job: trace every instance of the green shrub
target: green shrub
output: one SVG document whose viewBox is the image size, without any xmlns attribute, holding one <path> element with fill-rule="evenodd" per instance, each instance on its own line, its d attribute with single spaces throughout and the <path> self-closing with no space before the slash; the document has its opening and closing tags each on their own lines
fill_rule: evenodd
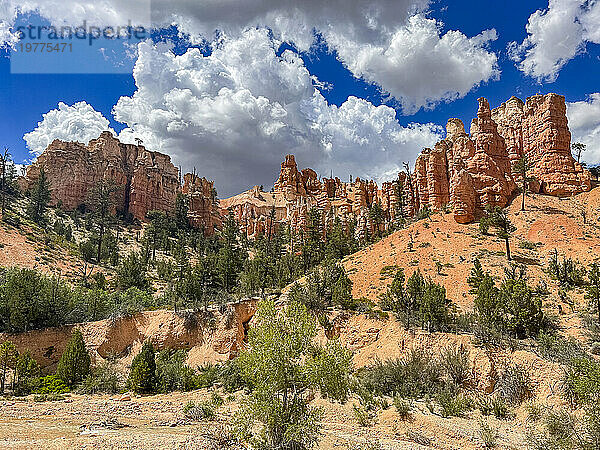
<svg viewBox="0 0 600 450">
<path fill-rule="evenodd" d="M 441 413 L 443 417 L 461 416 L 465 413 L 473 409 L 474 404 L 472 399 L 464 394 L 459 392 L 455 388 L 447 387 L 440 391 L 435 397 L 442 410 Z"/>
<path fill-rule="evenodd" d="M 543 358 L 563 364 L 568 365 L 575 359 L 583 358 L 587 358 L 586 352 L 578 341 L 571 337 L 566 338 L 562 336 L 545 332 L 541 332 L 536 339 L 537 349 L 537 353 Z"/>
<path fill-rule="evenodd" d="M 465 385 L 472 380 L 471 364 L 469 358 L 469 350 L 462 344 L 458 346 L 449 346 L 441 353 L 440 360 L 441 366 L 449 381 L 458 386 L 462 386 Z"/>
<path fill-rule="evenodd" d="M 15 381 L 15 395 L 28 395 L 36 389 L 41 370 L 39 364 L 32 357 L 30 352 L 26 351 L 20 355 L 16 362 Z"/>
<path fill-rule="evenodd" d="M 354 404 L 353 407 L 353 413 L 356 420 L 360 427 L 368 427 L 372 426 L 374 419 L 374 413 L 362 406 Z"/>
<path fill-rule="evenodd" d="M 155 392 L 157 384 L 156 373 L 155 351 L 151 342 L 148 339 L 143 345 L 139 354 L 135 356 L 132 362 L 130 374 L 127 383 L 127 387 L 137 393 L 146 394 Z"/>
<path fill-rule="evenodd" d="M 65 400 L 65 396 L 57 393 L 51 393 L 47 394 L 38 394 L 34 395 L 33 400 L 35 402 L 57 401 L 61 401 Z"/>
<path fill-rule="evenodd" d="M 399 415 L 402 420 L 407 420 L 410 416 L 410 412 L 412 408 L 410 401 L 403 399 L 400 397 L 395 397 L 394 400 L 394 405 Z"/>
<path fill-rule="evenodd" d="M 163 350 L 157 355 L 156 360 L 157 390 L 162 393 L 166 393 L 178 390 L 181 391 L 189 391 L 196 388 L 196 376 L 194 370 L 186 365 L 187 350 Z"/>
<path fill-rule="evenodd" d="M 84 342 L 80 329 L 74 329 L 71 337 L 58 363 L 56 373 L 58 377 L 62 379 L 65 383 L 71 387 L 82 382 L 85 377 L 89 374 L 91 359 Z"/>
<path fill-rule="evenodd" d="M 189 419 L 195 421 L 210 420 L 215 418 L 216 414 L 216 410 L 217 406 L 212 402 L 198 402 L 190 401 L 183 407 L 184 416 Z"/>
<path fill-rule="evenodd" d="M 361 384 L 369 391 L 377 395 L 387 395 L 391 396 L 398 395 L 404 398 L 420 398 L 427 394 L 433 394 L 442 387 L 442 371 L 439 364 L 428 351 L 423 348 L 412 349 L 403 359 L 393 359 L 383 362 L 378 360 L 372 365 L 358 371 L 358 376 Z"/>
<path fill-rule="evenodd" d="M 63 394 L 69 392 L 69 388 L 62 379 L 55 375 L 49 375 L 37 378 L 36 385 L 35 394 Z"/>
<path fill-rule="evenodd" d="M 520 405 L 523 401 L 532 397 L 534 390 L 527 371 L 523 366 L 516 364 L 506 368 L 499 380 L 496 387 L 498 391 L 498 395 L 507 402 L 512 405 Z"/>
<path fill-rule="evenodd" d="M 497 418 L 502 419 L 510 417 L 510 409 L 504 399 L 499 396 L 481 396 L 477 401 L 477 407 L 481 410 L 482 415 L 486 416 L 493 415 Z"/>
<path fill-rule="evenodd" d="M 115 366 L 115 362 L 107 360 L 92 369 L 90 374 L 84 379 L 78 390 L 79 393 L 86 394 L 90 394 L 105 393 L 114 394 L 122 391 L 123 387 L 123 381 L 121 376 Z"/>
<path fill-rule="evenodd" d="M 497 446 L 498 430 L 494 428 L 485 421 L 481 420 L 479 424 L 479 428 L 478 433 L 484 447 L 484 448 L 489 449 L 495 448 Z"/>
<path fill-rule="evenodd" d="M 122 260 L 117 269 L 117 275 L 116 279 L 119 289 L 126 290 L 132 287 L 135 287 L 141 290 L 147 290 L 150 286 L 149 282 L 146 276 L 146 264 L 140 255 L 134 252 L 131 252 Z"/>
<path fill-rule="evenodd" d="M 559 258 L 558 253 L 555 249 L 550 258 L 548 268 L 548 272 L 553 279 L 557 280 L 560 284 L 571 287 L 576 286 L 583 286 L 585 282 L 586 269 L 577 261 L 572 260 L 572 258 L 564 256 L 562 258 L 562 262 Z"/>
</svg>

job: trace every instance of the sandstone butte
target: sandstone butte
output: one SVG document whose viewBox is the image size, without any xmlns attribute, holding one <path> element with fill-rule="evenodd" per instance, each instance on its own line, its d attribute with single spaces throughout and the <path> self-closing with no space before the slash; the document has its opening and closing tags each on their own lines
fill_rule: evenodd
<svg viewBox="0 0 600 450">
<path fill-rule="evenodd" d="M 169 213 L 174 211 L 177 193 L 182 192 L 189 200 L 189 214 L 190 223 L 198 228 L 204 228 L 207 234 L 213 234 L 215 225 L 220 224 L 212 182 L 192 174 L 185 174 L 183 186 L 180 182 L 179 171 L 172 163 L 168 155 L 147 150 L 142 145 L 123 144 L 107 130 L 87 145 L 77 142 L 53 141 L 48 147 L 27 170 L 26 175 L 20 179 L 21 189 L 27 192 L 39 177 L 40 171 L 43 167 L 50 184 L 53 205 L 60 205 L 66 210 L 73 210 L 86 203 L 95 184 L 102 180 L 110 180 L 121 186 L 115 208 L 141 221 L 146 220 L 146 214 L 152 210 L 160 210 Z"/>
<path fill-rule="evenodd" d="M 346 227 L 353 222 L 356 234 L 373 233 L 376 226 L 385 227 L 400 217 L 409 217 L 426 207 L 432 210 L 451 208 L 458 223 L 468 223 L 474 220 L 478 212 L 488 205 L 504 207 L 517 192 L 520 176 L 515 170 L 515 163 L 526 154 L 531 165 L 529 188 L 532 192 L 556 196 L 571 196 L 591 189 L 590 174 L 572 158 L 564 97 L 556 94 L 530 96 L 525 102 L 513 97 L 492 111 L 486 99 L 480 97 L 477 117 L 472 121 L 469 135 L 460 119 L 448 119 L 445 137 L 432 148 L 425 148 L 417 158 L 413 172 L 400 172 L 396 180 L 383 183 L 380 189 L 375 182 L 358 179 L 344 183 L 338 178 L 319 178 L 316 172 L 309 168 L 299 171 L 293 155 L 287 155 L 271 192 L 264 192 L 258 186 L 235 196 L 218 201 L 215 196 L 213 182 L 187 173 L 181 185 L 178 171 L 167 155 L 147 150 L 142 146 L 121 143 L 107 131 L 87 145 L 75 142 L 54 141 L 28 170 L 21 183 L 25 191 L 34 183 L 43 167 L 51 184 L 53 202 L 62 204 L 64 209 L 73 209 L 85 202 L 92 187 L 98 180 L 111 179 L 124 187 L 118 208 L 143 221 L 149 210 L 173 211 L 177 192 L 183 193 L 189 200 L 189 219 L 192 226 L 204 229 L 208 235 L 221 226 L 222 218 L 231 211 L 245 234 L 252 237 L 271 232 L 281 223 L 287 223 L 295 231 L 305 228 L 310 208 L 317 207 L 322 213 L 322 229 L 326 231 L 337 217 Z M 373 224 L 368 212 L 375 202 L 383 208 L 384 224 Z"/>
</svg>

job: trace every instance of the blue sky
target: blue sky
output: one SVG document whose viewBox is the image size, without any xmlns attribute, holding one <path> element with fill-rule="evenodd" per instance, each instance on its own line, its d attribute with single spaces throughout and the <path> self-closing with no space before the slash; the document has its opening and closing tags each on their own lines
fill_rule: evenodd
<svg viewBox="0 0 600 450">
<path fill-rule="evenodd" d="M 567 102 L 586 102 L 591 94 L 600 92 L 600 46 L 591 38 L 582 41 L 582 48 L 561 67 L 555 80 L 541 80 L 519 69 L 516 62 L 510 59 L 508 49 L 510 42 L 522 43 L 528 36 L 526 26 L 532 14 L 549 9 L 548 1 L 506 2 L 479 2 L 463 0 L 429 2 L 425 15 L 441 24 L 440 36 L 454 29 L 471 39 L 486 30 L 495 29 L 497 36 L 482 47 L 487 53 L 496 55 L 499 75 L 480 82 L 474 81 L 469 93 L 458 93 L 453 100 L 435 99 L 433 108 L 416 107 L 417 112 L 404 110 L 402 95 L 385 94 L 387 86 L 372 81 L 379 76 L 373 71 L 360 74 L 337 50 L 345 51 L 342 47 L 330 46 L 325 37 L 319 35 L 311 47 L 298 50 L 298 46 L 283 42 L 276 51 L 279 56 L 283 50 L 291 50 L 299 55 L 309 73 L 327 86 L 315 85 L 328 104 L 340 107 L 352 96 L 366 100 L 366 104 L 391 106 L 395 111 L 395 117 L 400 126 L 405 127 L 411 124 L 444 124 L 449 117 L 461 117 L 467 128 L 476 111 L 478 97 L 487 97 L 493 108 L 513 95 L 523 98 L 538 93 L 556 92 L 565 95 Z M 44 113 L 56 109 L 61 101 L 69 106 L 79 102 L 85 102 L 107 119 L 110 127 L 117 133 L 135 129 L 136 119 L 130 118 L 127 124 L 117 121 L 113 115 L 113 109 L 121 97 L 131 97 L 139 89 L 130 68 L 123 73 L 98 74 L 74 73 L 40 74 L 11 74 L 11 52 L 6 48 L 0 51 L 0 145 L 9 147 L 16 161 L 23 162 L 32 157 L 23 136 L 36 128 Z M 201 147 L 213 145 L 202 138 L 204 131 L 196 131 L 192 136 L 198 136 L 198 153 L 190 157 L 192 150 L 180 151 L 171 144 L 155 149 L 168 152 L 171 147 L 178 164 L 202 166 L 210 157 L 203 158 Z M 153 42 L 174 41 L 176 46 L 172 51 L 178 55 L 186 54 L 190 43 L 177 37 L 177 30 L 172 27 L 154 33 Z M 277 141 L 280 146 L 271 159 L 265 159 L 268 171 L 255 178 L 243 181 L 269 184 L 264 178 L 275 168 L 279 156 L 295 149 L 293 144 L 287 148 L 279 143 L 289 142 L 289 138 Z M 96 46 L 70 56 L 75 68 L 79 62 L 97 57 L 99 53 Z M 236 148 L 233 143 L 225 158 L 229 159 L 239 157 L 241 161 L 251 158 L 243 148 Z M 122 43 L 110 43 L 117 57 L 127 61 L 132 67 L 135 60 L 127 59 Z M 335 162 L 334 167 L 340 166 L 340 177 L 344 170 L 351 170 L 359 163 Z M 50 24 L 41 12 L 27 16 L 28 19 Z M 218 174 L 224 162 L 207 163 L 207 171 L 215 170 Z M 332 145 L 347 146 L 347 141 L 331 138 Z M 52 64 L 36 59 L 28 61 L 32 66 Z M 392 86 L 388 91 L 403 93 L 402 87 Z M 211 52 L 204 47 L 203 55 L 208 56 Z M 373 146 L 387 145 L 374 140 Z M 364 165 L 369 164 L 369 157 L 365 154 Z M 217 180 L 223 185 L 228 182 L 225 178 Z M 229 193 L 229 187 L 223 186 L 220 190 Z M 381 162 L 382 170 L 388 170 L 388 166 Z M 190 136 L 185 136 L 185 142 L 189 145 Z M 592 133 L 595 129 L 597 122 L 592 122 Z M 128 112 L 124 116 L 133 117 L 134 113 Z M 442 60 L 439 69 L 445 71 Z M 148 143 L 160 140 L 160 135 Z M 580 104 L 585 107 L 590 103 Z"/>
</svg>

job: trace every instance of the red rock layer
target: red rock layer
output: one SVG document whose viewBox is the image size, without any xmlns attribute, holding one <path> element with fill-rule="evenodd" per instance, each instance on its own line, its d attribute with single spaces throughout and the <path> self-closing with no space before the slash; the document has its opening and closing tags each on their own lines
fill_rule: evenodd
<svg viewBox="0 0 600 450">
<path fill-rule="evenodd" d="M 39 177 L 40 169 L 43 168 L 50 183 L 53 204 L 60 204 L 67 210 L 76 209 L 80 204 L 85 204 L 94 185 L 101 180 L 111 180 L 122 187 L 116 209 L 130 213 L 137 219 L 144 220 L 147 212 L 151 210 L 173 211 L 178 184 L 178 172 L 168 156 L 160 153 L 148 151 L 142 146 L 123 144 L 109 132 L 103 132 L 98 139 L 90 141 L 87 146 L 77 142 L 65 142 L 55 139 L 27 170 L 26 176 L 20 181 L 24 190 L 29 189 Z"/>
<path fill-rule="evenodd" d="M 201 178 L 193 174 L 188 173 L 184 177 L 184 182 L 180 192 L 188 197 L 188 218 L 191 226 L 195 228 L 204 230 L 204 235 L 210 235 L 214 234 L 216 228 L 220 228 L 222 223 L 218 206 L 218 201 L 214 187 L 214 182 L 210 181 L 205 178 Z"/>
</svg>

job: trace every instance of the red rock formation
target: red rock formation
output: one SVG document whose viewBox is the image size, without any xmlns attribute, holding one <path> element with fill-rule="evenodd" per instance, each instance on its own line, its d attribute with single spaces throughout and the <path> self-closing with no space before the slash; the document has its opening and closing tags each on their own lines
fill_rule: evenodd
<svg viewBox="0 0 600 450">
<path fill-rule="evenodd" d="M 201 178 L 193 174 L 188 173 L 184 177 L 184 182 L 181 191 L 189 199 L 188 208 L 188 218 L 191 226 L 195 228 L 204 230 L 205 235 L 210 235 L 214 234 L 215 228 L 220 228 L 222 223 L 218 206 L 218 202 L 214 188 L 214 182 L 210 181 L 203 177 Z"/>
<path fill-rule="evenodd" d="M 477 116 L 471 124 L 471 135 L 466 135 L 462 122 L 458 119 L 449 119 L 447 126 L 447 138 L 435 145 L 434 150 L 424 149 L 417 159 L 415 166 L 416 185 L 414 190 L 421 207 L 426 205 L 437 210 L 450 201 L 454 209 L 456 220 L 462 224 L 474 220 L 476 210 L 488 205 L 504 207 L 515 192 L 519 174 L 514 173 L 515 162 L 525 154 L 532 166 L 529 174 L 537 180 L 529 184 L 538 192 L 559 196 L 570 195 L 590 190 L 590 173 L 575 162 L 570 152 L 570 134 L 568 129 L 564 97 L 552 93 L 544 96 L 538 95 L 528 98 L 525 103 L 514 96 L 492 112 L 486 99 L 480 98 Z"/>
<path fill-rule="evenodd" d="M 103 132 L 98 139 L 91 140 L 87 146 L 77 142 L 64 142 L 56 139 L 38 158 L 36 162 L 28 167 L 26 175 L 20 182 L 25 191 L 29 189 L 38 178 L 42 167 L 50 183 L 53 204 L 61 204 L 66 210 L 72 210 L 85 203 L 93 186 L 100 180 L 111 180 L 123 188 L 116 208 L 130 214 L 140 220 L 144 220 L 147 212 L 154 209 L 168 211 L 173 211 L 178 184 L 178 172 L 171 162 L 169 156 L 160 153 L 148 151 L 142 146 L 123 144 L 109 132 Z"/>
</svg>

